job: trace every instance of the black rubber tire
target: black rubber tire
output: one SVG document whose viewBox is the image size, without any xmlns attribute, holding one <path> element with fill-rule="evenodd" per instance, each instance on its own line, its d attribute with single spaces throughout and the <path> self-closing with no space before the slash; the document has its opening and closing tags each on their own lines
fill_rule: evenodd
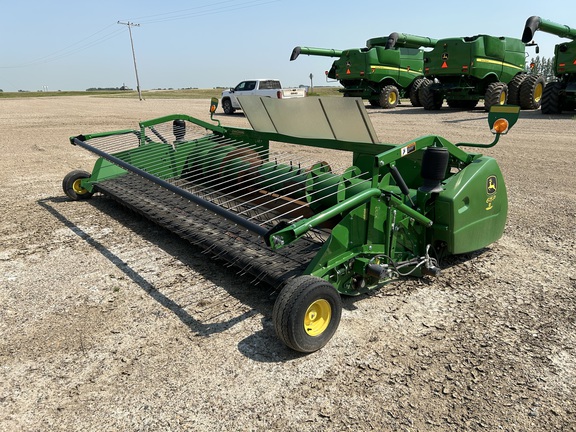
<svg viewBox="0 0 576 432">
<path fill-rule="evenodd" d="M 520 93 L 519 100 L 521 109 L 531 110 L 540 109 L 543 91 L 545 87 L 545 81 L 543 75 L 528 75 L 520 87 Z"/>
<path fill-rule="evenodd" d="M 474 100 L 447 100 L 447 105 L 452 108 L 461 109 L 472 109 L 476 107 L 479 101 L 478 99 Z"/>
<path fill-rule="evenodd" d="M 421 86 L 425 79 L 423 78 L 416 78 L 413 82 L 410 91 L 409 98 L 411 103 L 413 107 L 421 107 L 422 105 L 419 98 L 419 90 Z"/>
<path fill-rule="evenodd" d="M 303 275 L 290 280 L 284 287 L 275 302 L 272 316 L 275 330 L 278 338 L 290 348 L 296 351 L 307 353 L 314 352 L 325 346 L 337 330 L 340 321 L 342 310 L 342 305 L 340 295 L 330 283 L 318 277 L 307 275 Z M 314 317 L 314 313 L 318 311 L 317 306 L 324 306 L 324 317 L 328 314 L 327 320 L 317 320 L 310 325 L 320 327 L 315 329 L 319 334 L 310 335 L 312 327 L 306 329 L 305 325 L 308 318 Z M 314 312 L 309 308 L 313 308 Z"/>
<path fill-rule="evenodd" d="M 489 111 L 492 105 L 505 105 L 507 100 L 508 88 L 506 84 L 502 82 L 494 82 L 489 85 L 486 91 L 484 101 L 484 107 L 485 111 Z"/>
<path fill-rule="evenodd" d="M 90 198 L 94 193 L 80 187 L 79 181 L 84 178 L 88 178 L 92 175 L 90 173 L 82 170 L 74 170 L 67 174 L 64 178 L 62 182 L 62 188 L 64 192 L 70 199 L 75 200 L 81 200 Z"/>
<path fill-rule="evenodd" d="M 507 103 L 514 105 L 520 105 L 520 90 L 521 86 L 524 81 L 528 76 L 526 73 L 518 73 L 508 84 L 508 99 Z"/>
<path fill-rule="evenodd" d="M 236 111 L 235 110 L 232 106 L 230 99 L 227 98 L 222 100 L 222 108 L 225 114 L 230 115 L 234 113 Z"/>
<path fill-rule="evenodd" d="M 443 99 L 441 95 L 440 95 L 430 87 L 435 84 L 433 80 L 425 79 L 421 84 L 419 90 L 419 99 L 421 103 L 425 110 L 438 110 L 442 107 Z"/>
<path fill-rule="evenodd" d="M 562 90 L 563 86 L 561 82 L 555 81 L 557 82 L 551 82 L 546 85 L 543 91 L 541 106 L 541 110 L 542 114 L 561 114 L 563 109 L 560 98 L 560 94 Z"/>
<path fill-rule="evenodd" d="M 392 85 L 388 85 L 383 87 L 380 94 L 379 101 L 381 108 L 390 109 L 394 108 L 398 105 L 399 101 L 399 92 L 396 86 Z"/>
</svg>

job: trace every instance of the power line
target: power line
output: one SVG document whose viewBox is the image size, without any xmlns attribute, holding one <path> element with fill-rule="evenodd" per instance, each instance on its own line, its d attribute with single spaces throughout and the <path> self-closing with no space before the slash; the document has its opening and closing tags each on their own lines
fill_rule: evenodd
<svg viewBox="0 0 576 432">
<path fill-rule="evenodd" d="M 0 66 L 0 69 L 8 69 L 34 66 L 52 62 L 69 56 L 78 52 L 80 52 L 116 37 L 123 32 L 121 28 L 104 35 L 96 40 L 88 41 L 93 37 L 103 32 L 116 24 L 111 24 L 106 27 L 79 41 L 46 55 L 19 65 Z M 82 44 L 85 40 L 90 42 Z"/>
</svg>

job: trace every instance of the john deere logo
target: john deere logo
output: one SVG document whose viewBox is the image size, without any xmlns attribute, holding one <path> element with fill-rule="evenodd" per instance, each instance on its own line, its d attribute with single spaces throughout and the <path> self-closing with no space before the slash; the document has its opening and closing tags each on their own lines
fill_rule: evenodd
<svg viewBox="0 0 576 432">
<path fill-rule="evenodd" d="M 441 57 L 444 61 L 448 60 L 448 54 L 447 52 L 443 52 Z"/>
<path fill-rule="evenodd" d="M 494 176 L 489 176 L 487 179 L 486 186 L 486 190 L 488 195 L 492 195 L 496 193 L 497 189 L 497 177 L 493 175 Z"/>
</svg>

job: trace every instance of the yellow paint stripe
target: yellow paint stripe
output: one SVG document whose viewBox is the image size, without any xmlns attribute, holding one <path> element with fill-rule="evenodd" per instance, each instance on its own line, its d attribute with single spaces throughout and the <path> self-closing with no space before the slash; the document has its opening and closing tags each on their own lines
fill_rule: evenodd
<svg viewBox="0 0 576 432">
<path fill-rule="evenodd" d="M 513 68 L 520 70 L 524 70 L 524 68 L 519 66 L 507 63 L 489 59 L 483 58 L 476 58 L 475 62 L 484 63 L 488 63 L 493 64 L 500 65 Z"/>
<path fill-rule="evenodd" d="M 404 68 L 391 67 L 387 66 L 375 65 L 371 65 L 370 68 L 373 69 L 378 69 L 389 70 L 393 71 L 406 72 L 418 75 L 422 75 L 422 70 L 412 70 L 414 69 L 407 70 Z"/>
</svg>

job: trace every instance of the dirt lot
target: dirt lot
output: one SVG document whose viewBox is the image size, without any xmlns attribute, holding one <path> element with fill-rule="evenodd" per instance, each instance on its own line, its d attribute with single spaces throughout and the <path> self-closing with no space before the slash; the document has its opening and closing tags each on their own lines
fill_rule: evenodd
<svg viewBox="0 0 576 432">
<path fill-rule="evenodd" d="M 83 203 L 64 199 L 60 181 L 71 169 L 91 169 L 95 157 L 67 142 L 70 135 L 135 127 L 138 121 L 179 111 L 208 120 L 208 100 L 129 100 L 80 97 L 0 100 L 0 205 L 0 431 L 231 430 L 522 431 L 576 430 L 576 233 L 576 181 L 574 175 L 576 123 L 572 115 L 548 117 L 536 112 L 523 112 L 515 128 L 495 147 L 484 152 L 498 159 L 507 182 L 510 210 L 504 237 L 482 253 L 455 258 L 437 279 L 411 279 L 389 285 L 372 295 L 345 299 L 342 321 L 336 335 L 324 349 L 307 356 L 290 351 L 276 339 L 271 321 L 273 301 L 269 287 L 256 286 L 210 259 L 189 244 L 101 197 Z M 491 138 L 483 109 L 461 112 L 448 109 L 432 113 L 404 105 L 392 111 L 368 109 L 381 141 L 399 143 L 434 132 L 454 142 L 489 142 Z M 248 125 L 244 115 L 218 116 L 225 124 Z"/>
</svg>

